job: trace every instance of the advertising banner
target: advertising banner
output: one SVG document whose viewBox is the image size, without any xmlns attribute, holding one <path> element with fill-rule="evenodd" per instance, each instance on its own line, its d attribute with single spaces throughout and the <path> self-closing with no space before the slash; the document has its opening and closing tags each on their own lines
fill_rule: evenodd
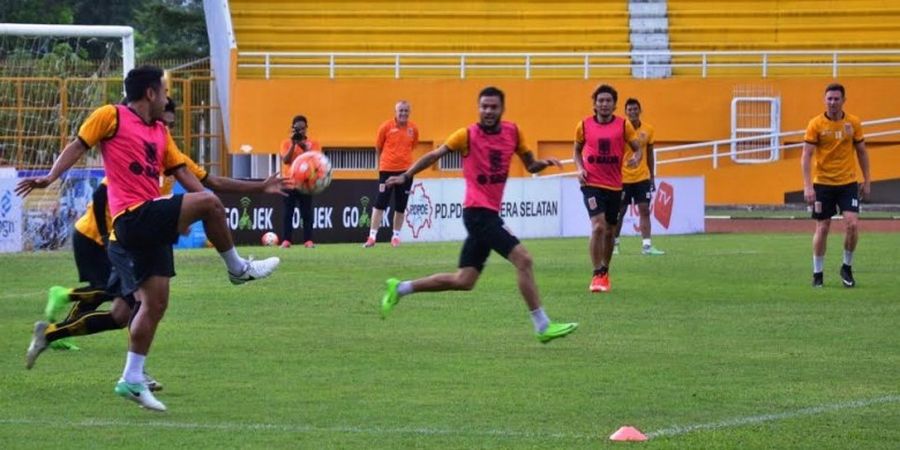
<svg viewBox="0 0 900 450">
<path fill-rule="evenodd" d="M 501 216 L 509 229 L 520 238 L 572 236 L 587 236 L 591 228 L 577 181 L 573 178 L 515 178 L 508 181 L 501 207 Z M 467 234 L 462 221 L 465 182 L 461 179 L 426 179 L 414 181 L 400 238 L 405 242 L 451 241 L 464 239 Z M 364 242 L 370 229 L 372 206 L 377 192 L 377 180 L 335 180 L 326 191 L 313 197 L 313 240 L 317 243 Z M 669 234 L 701 233 L 704 228 L 704 194 L 703 178 L 659 178 L 651 205 L 651 222 L 654 235 Z M 227 222 L 239 245 L 258 245 L 263 234 L 272 230 L 283 240 L 282 220 L 285 212 L 281 195 L 256 195 L 220 194 L 226 209 Z M 638 234 L 638 209 L 633 206 L 627 210 L 623 225 L 622 235 Z M 379 228 L 379 242 L 389 242 L 394 211 L 388 206 Z M 301 220 L 298 208 L 290 212 L 294 230 L 292 240 L 296 245 L 302 239 Z"/>
<path fill-rule="evenodd" d="M 464 200 L 465 182 L 461 179 L 428 179 L 414 182 L 407 209 L 407 215 L 400 238 L 406 241 L 434 241 L 463 240 L 467 234 L 462 221 L 462 207 Z M 500 212 L 505 224 L 513 234 L 521 238 L 558 236 L 561 227 L 560 182 L 558 178 L 517 178 L 508 180 L 505 190 Z"/>
<path fill-rule="evenodd" d="M 364 242 L 368 234 L 371 217 L 371 205 L 377 192 L 377 180 L 335 180 L 323 193 L 313 196 L 313 240 L 317 243 L 352 242 Z M 226 220 L 238 245 L 258 245 L 263 234 L 272 230 L 283 240 L 282 221 L 285 213 L 282 196 L 273 194 L 219 194 L 226 209 Z M 293 242 L 298 243 L 302 237 L 301 219 L 299 209 L 295 207 L 290 213 L 295 230 L 293 234 Z M 385 218 L 393 216 L 393 210 L 387 210 Z"/>
<path fill-rule="evenodd" d="M 705 226 L 704 218 L 705 214 L 704 179 L 700 177 L 686 177 L 682 178 L 656 178 L 656 187 L 650 205 L 651 231 L 654 235 L 703 233 Z M 573 178 L 563 178 L 561 187 L 565 217 L 562 228 L 562 236 L 587 236 L 590 232 L 590 224 L 578 182 Z M 630 205 L 623 220 L 621 235 L 626 236 L 639 235 L 639 213 L 636 205 Z"/>
<path fill-rule="evenodd" d="M 102 169 L 71 169 L 65 173 L 63 177 L 46 188 L 32 191 L 24 200 L 22 205 L 23 217 L 22 233 L 23 237 L 23 250 L 53 250 L 70 247 L 70 239 L 74 223 L 86 210 L 86 206 L 92 199 L 93 192 L 104 175 Z M 29 177 L 45 176 L 49 170 L 27 170 L 19 171 L 18 176 L 22 178 Z"/>
<path fill-rule="evenodd" d="M 15 194 L 15 187 L 18 181 L 17 175 L 15 169 L 0 168 L 0 253 L 11 252 L 17 252 L 23 250 L 22 227 L 22 205 L 21 198 Z"/>
</svg>

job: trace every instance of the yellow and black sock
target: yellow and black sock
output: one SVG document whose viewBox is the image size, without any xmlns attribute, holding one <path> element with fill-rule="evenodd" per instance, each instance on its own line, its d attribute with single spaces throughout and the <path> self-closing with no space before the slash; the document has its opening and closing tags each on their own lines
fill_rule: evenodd
<svg viewBox="0 0 900 450">
<path fill-rule="evenodd" d="M 87 304 L 95 305 L 94 308 L 104 302 L 113 300 L 114 297 L 104 290 L 105 289 L 89 286 L 77 288 L 72 290 L 69 294 L 70 301 L 75 302 L 83 302 Z"/>
<path fill-rule="evenodd" d="M 67 337 L 94 334 L 109 330 L 124 328 L 117 324 L 109 311 L 102 311 L 100 312 L 94 312 L 79 316 L 75 319 L 49 325 L 45 332 L 45 337 L 48 343 L 60 339 Z"/>
<path fill-rule="evenodd" d="M 96 287 L 87 286 L 73 289 L 69 292 L 69 299 L 73 304 L 65 320 L 67 322 L 75 321 L 79 317 L 95 311 L 102 303 L 113 300 L 114 296 L 111 295 L 104 290 Z"/>
</svg>

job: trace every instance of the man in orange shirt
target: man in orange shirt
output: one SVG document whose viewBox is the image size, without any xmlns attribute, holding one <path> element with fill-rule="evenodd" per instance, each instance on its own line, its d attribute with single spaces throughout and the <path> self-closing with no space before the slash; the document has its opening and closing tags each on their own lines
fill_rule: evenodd
<svg viewBox="0 0 900 450">
<path fill-rule="evenodd" d="M 312 238 L 313 216 L 312 196 L 301 192 L 295 189 L 289 188 L 284 191 L 284 211 L 281 248 L 289 248 L 293 239 L 293 211 L 298 205 L 303 229 L 303 240 L 305 248 L 315 248 Z M 308 121 L 304 115 L 296 115 L 292 121 L 291 138 L 283 140 L 281 149 L 282 167 L 281 176 L 286 180 L 291 179 L 291 166 L 293 162 L 301 153 L 312 150 L 321 151 L 319 143 L 307 137 Z"/>
<path fill-rule="evenodd" d="M 615 228 L 615 235 L 613 255 L 619 254 L 619 241 L 623 220 L 629 206 L 633 203 L 637 205 L 639 216 L 639 226 L 642 239 L 642 255 L 662 255 L 666 253 L 653 247 L 651 241 L 650 203 L 652 198 L 652 193 L 655 188 L 654 161 L 654 155 L 653 151 L 655 130 L 653 126 L 641 120 L 642 109 L 639 101 L 634 98 L 628 98 L 625 104 L 625 113 L 643 143 L 642 153 L 645 156 L 637 166 L 633 168 L 623 164 L 622 171 L 622 179 L 623 185 L 622 200 Z M 626 145 L 624 158 L 627 162 L 633 155 L 633 150 Z"/>
<path fill-rule="evenodd" d="M 412 164 L 412 153 L 418 142 L 419 133 L 416 125 L 409 120 L 410 106 L 407 101 L 401 100 L 395 106 L 395 117 L 383 123 L 378 130 L 375 149 L 378 163 L 379 177 L 379 191 L 373 209 L 369 236 L 364 244 L 365 248 L 373 247 L 376 242 L 377 232 L 381 224 L 384 212 L 388 205 L 392 192 L 394 200 L 393 233 L 391 240 L 391 245 L 396 248 L 400 243 L 400 233 L 405 217 L 405 212 L 413 179 L 409 176 L 403 184 L 395 187 L 386 186 L 385 181 L 389 178 L 405 172 Z"/>
<path fill-rule="evenodd" d="M 860 120 L 855 116 L 844 112 L 845 90 L 841 84 L 834 83 L 827 86 L 825 92 L 826 111 L 810 120 L 804 138 L 805 142 L 801 159 L 805 201 L 812 206 L 812 217 L 817 221 L 813 241 L 813 287 L 823 287 L 823 271 L 827 240 L 832 217 L 840 210 L 846 224 L 843 259 L 843 263 L 839 272 L 844 286 L 849 288 L 856 286 L 851 267 L 858 238 L 858 217 L 860 194 L 864 201 L 870 195 L 870 166 Z M 859 187 L 855 170 L 857 161 L 862 171 L 863 183 Z M 815 154 L 815 176 L 811 176 L 811 162 Z"/>
</svg>

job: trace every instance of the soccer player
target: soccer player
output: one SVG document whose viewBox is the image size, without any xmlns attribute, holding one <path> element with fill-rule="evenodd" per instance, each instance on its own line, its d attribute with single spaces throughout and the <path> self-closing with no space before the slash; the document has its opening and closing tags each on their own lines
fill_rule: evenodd
<svg viewBox="0 0 900 450">
<path fill-rule="evenodd" d="M 633 168 L 626 165 L 622 167 L 622 204 L 619 211 L 615 228 L 615 237 L 613 254 L 619 254 L 619 238 L 623 220 L 629 206 L 633 203 L 637 205 L 639 214 L 639 225 L 642 238 L 642 255 L 662 255 L 666 253 L 652 246 L 651 239 L 650 204 L 653 190 L 655 189 L 654 158 L 653 150 L 655 130 L 651 125 L 641 120 L 642 109 L 639 100 L 630 97 L 625 104 L 625 112 L 628 119 L 639 136 L 644 135 L 642 152 L 645 156 L 637 166 Z M 626 145 L 624 157 L 626 162 L 634 156 L 631 147 Z"/>
<path fill-rule="evenodd" d="M 400 245 L 400 233 L 405 217 L 405 212 L 413 179 L 409 177 L 403 185 L 396 187 L 386 187 L 385 182 L 388 178 L 405 172 L 412 164 L 412 153 L 418 142 L 419 132 L 416 124 L 409 120 L 411 110 L 408 101 L 402 100 L 395 105 L 395 117 L 383 123 L 378 129 L 375 148 L 377 157 L 379 174 L 379 191 L 373 209 L 369 236 L 364 244 L 365 248 L 374 247 L 383 216 L 393 192 L 394 205 L 393 226 L 393 234 L 390 242 L 394 248 Z"/>
<path fill-rule="evenodd" d="M 453 132 L 442 146 L 420 157 L 405 173 L 388 178 L 385 182 L 387 187 L 401 186 L 417 173 L 434 163 L 449 152 L 459 152 L 463 158 L 463 173 L 466 185 L 463 214 L 463 221 L 468 233 L 462 248 L 458 270 L 454 273 L 440 273 L 410 281 L 403 281 L 393 278 L 387 280 L 387 289 L 382 299 L 381 308 L 382 317 L 386 317 L 396 305 L 401 297 L 417 292 L 429 292 L 473 289 L 492 249 L 508 260 L 516 267 L 519 289 L 530 311 L 537 339 L 543 343 L 565 336 L 576 330 L 578 323 L 552 323 L 543 310 L 532 270 L 532 257 L 518 239 L 505 228 L 499 213 L 512 155 L 517 155 L 531 174 L 539 172 L 551 165 L 560 166 L 559 161 L 553 158 L 536 161 L 532 152 L 526 149 L 522 133 L 515 124 L 501 120 L 504 109 L 504 92 L 494 87 L 486 87 L 478 95 L 479 122 Z"/>
<path fill-rule="evenodd" d="M 87 211 L 74 223 L 72 235 L 72 247 L 80 282 L 88 282 L 87 286 L 71 289 L 60 286 L 53 286 L 49 289 L 48 300 L 45 310 L 45 318 L 47 322 L 55 322 L 58 316 L 68 305 L 70 301 L 74 302 L 63 322 L 68 322 L 92 312 L 101 304 L 112 299 L 105 290 L 109 277 L 111 267 L 106 256 L 104 240 L 109 223 L 106 219 L 106 179 L 104 178 L 92 194 L 92 200 L 87 206 Z M 53 349 L 78 349 L 70 337 L 60 337 L 48 342 Z M 95 217 L 95 208 L 102 213 L 103 223 L 98 223 Z M 26 367 L 30 368 L 29 362 L 26 358 Z"/>
<path fill-rule="evenodd" d="M 166 406 L 154 397 L 144 381 L 143 368 L 158 325 L 164 315 L 169 299 L 169 282 L 174 273 L 172 245 L 193 221 L 202 220 L 208 237 L 223 257 L 231 283 L 240 284 L 272 275 L 280 261 L 277 257 L 254 262 L 241 258 L 237 252 L 226 224 L 222 203 L 215 195 L 204 191 L 196 177 L 184 170 L 175 171 L 176 178 L 190 193 L 160 198 L 159 178 L 161 169 L 174 170 L 180 165 L 174 141 L 160 120 L 167 100 L 162 70 L 150 65 L 130 70 L 124 81 L 128 105 L 107 105 L 95 110 L 81 126 L 77 138 L 65 147 L 46 177 L 23 179 L 17 186 L 17 194 L 24 196 L 34 189 L 46 187 L 77 162 L 90 147 L 99 143 L 108 180 L 109 211 L 114 220 L 107 254 L 119 277 L 121 288 L 118 294 L 123 297 L 133 293 L 141 304 L 130 325 L 129 349 L 123 375 L 114 389 L 117 394 L 149 409 L 164 411 Z"/>
<path fill-rule="evenodd" d="M 630 121 L 614 115 L 617 101 L 617 91 L 611 86 L 603 84 L 592 93 L 594 115 L 586 117 L 577 124 L 575 136 L 574 157 L 585 205 L 590 218 L 592 231 L 589 243 L 589 251 L 594 269 L 589 288 L 590 292 L 607 292 L 611 290 L 609 271 L 614 241 L 614 231 L 622 200 L 622 179 L 623 163 L 627 163 L 628 168 L 636 168 L 642 159 L 642 142 Z M 630 145 L 633 151 L 631 158 L 624 160 L 625 145 Z"/>
<path fill-rule="evenodd" d="M 801 158 L 805 201 L 812 206 L 812 218 L 816 220 L 816 227 L 813 239 L 813 287 L 822 287 L 824 282 L 823 275 L 827 239 L 831 224 L 831 218 L 840 210 L 846 225 L 842 266 L 839 273 L 844 286 L 850 288 L 856 285 L 852 272 L 853 255 L 858 241 L 858 217 L 860 194 L 864 201 L 870 195 L 870 164 L 859 117 L 844 112 L 845 87 L 834 82 L 826 87 L 824 100 L 826 111 L 810 120 L 804 138 L 805 142 Z M 862 171 L 863 183 L 859 187 L 855 170 L 857 162 Z M 815 156 L 815 176 L 811 174 L 811 159 Z"/>
<path fill-rule="evenodd" d="M 118 297 L 108 291 L 107 284 L 110 279 L 111 268 L 107 255 L 106 246 L 112 221 L 108 213 L 106 178 L 94 192 L 92 202 L 83 216 L 76 222 L 73 234 L 73 246 L 76 264 L 82 281 L 90 282 L 88 287 L 72 289 L 55 286 L 50 290 L 50 298 L 47 308 L 57 311 L 65 307 L 70 302 L 74 303 L 66 320 L 57 323 L 37 322 L 34 329 L 34 334 L 26 356 L 26 368 L 32 368 L 37 358 L 44 349 L 71 336 L 89 335 L 111 330 L 124 328 L 133 314 L 136 305 L 133 295 Z M 261 192 L 280 193 L 280 179 L 273 175 L 263 181 L 242 181 L 210 174 L 191 159 L 179 151 L 181 165 L 176 170 L 188 170 L 206 187 L 216 192 L 233 192 L 246 193 Z M 174 124 L 175 102 L 170 98 L 165 110 L 169 115 L 164 114 L 162 120 L 170 129 Z M 173 189 L 174 176 L 166 176 L 160 191 L 161 196 L 170 195 Z M 162 390 L 162 384 L 145 373 L 148 386 L 152 391 Z M 97 311 L 98 305 L 112 300 L 112 308 L 107 311 Z"/>
<path fill-rule="evenodd" d="M 84 317 L 88 314 L 94 313 L 99 305 L 114 299 L 106 291 L 111 269 L 106 253 L 106 242 L 111 224 L 107 206 L 106 179 L 104 178 L 94 192 L 85 212 L 74 224 L 72 240 L 75 259 L 80 281 L 87 282 L 88 286 L 70 289 L 60 286 L 52 286 L 49 291 L 48 302 L 45 311 L 45 317 L 50 325 L 45 328 L 46 341 L 51 348 L 64 349 L 78 349 L 69 336 L 92 334 L 112 329 L 123 328 L 127 323 L 128 317 L 108 311 L 100 311 L 90 317 Z M 173 99 L 168 98 L 161 120 L 170 129 L 174 126 L 176 105 Z M 41 345 L 33 346 L 34 354 L 26 359 L 26 367 L 30 369 L 39 353 L 44 350 Z M 67 316 L 62 322 L 56 323 L 56 317 L 70 302 L 73 303 Z M 161 191 L 162 196 L 171 193 L 172 177 L 168 175 Z M 206 173 L 194 172 L 198 179 L 203 180 Z M 158 383 L 150 383 L 151 389 L 158 390 Z"/>
<path fill-rule="evenodd" d="M 281 248 L 289 248 L 293 239 L 293 210 L 298 205 L 303 229 L 304 248 L 315 248 L 312 238 L 313 220 L 312 196 L 292 188 L 284 190 L 284 211 Z M 286 180 L 290 180 L 292 163 L 303 152 L 315 150 L 322 151 L 317 141 L 308 138 L 307 134 L 308 126 L 308 119 L 302 115 L 297 115 L 292 119 L 291 137 L 283 141 L 281 149 L 282 165 L 281 175 Z"/>
</svg>

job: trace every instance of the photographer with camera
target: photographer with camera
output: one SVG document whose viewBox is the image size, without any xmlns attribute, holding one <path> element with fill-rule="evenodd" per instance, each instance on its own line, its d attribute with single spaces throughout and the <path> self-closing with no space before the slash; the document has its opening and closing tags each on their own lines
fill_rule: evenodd
<svg viewBox="0 0 900 450">
<path fill-rule="evenodd" d="M 285 189 L 282 235 L 282 248 L 289 248 L 293 239 L 293 214 L 295 209 L 299 204 L 299 211 L 303 228 L 303 236 L 304 248 L 315 248 L 312 237 L 313 208 L 311 195 L 301 193 L 294 188 Z M 319 143 L 307 137 L 308 122 L 305 116 L 298 115 L 293 118 L 290 138 L 283 141 L 281 148 L 282 168 L 281 175 L 286 180 L 291 179 L 291 166 L 295 158 L 304 152 L 313 150 L 321 151 Z"/>
</svg>

